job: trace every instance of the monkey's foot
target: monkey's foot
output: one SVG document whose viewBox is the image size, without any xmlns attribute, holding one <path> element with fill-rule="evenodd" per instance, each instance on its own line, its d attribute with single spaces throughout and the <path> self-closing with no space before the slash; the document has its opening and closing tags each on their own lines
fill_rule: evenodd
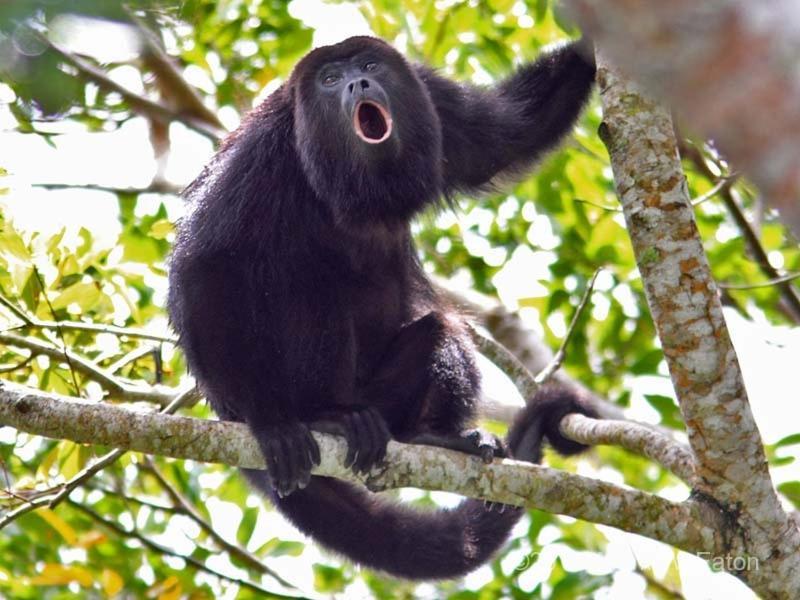
<svg viewBox="0 0 800 600">
<path fill-rule="evenodd" d="M 284 497 L 296 490 L 305 488 L 310 480 L 312 467 L 320 464 L 321 458 L 319 448 L 306 424 L 298 422 L 252 428 L 265 459 L 270 483 L 279 497 Z"/>
<path fill-rule="evenodd" d="M 410 443 L 436 446 L 467 453 L 480 457 L 484 463 L 491 463 L 494 458 L 503 458 L 508 456 L 506 448 L 501 440 L 494 435 L 480 429 L 476 428 L 462 431 L 455 435 L 451 435 L 427 432 L 415 435 L 406 441 Z"/>
<path fill-rule="evenodd" d="M 385 458 L 387 445 L 391 437 L 388 427 L 382 415 L 373 407 L 362 409 L 358 408 L 328 416 L 323 419 L 312 422 L 311 427 L 315 430 L 344 436 L 348 444 L 348 449 L 345 461 L 345 465 L 356 473 L 366 473 L 375 465 L 379 463 Z"/>
</svg>

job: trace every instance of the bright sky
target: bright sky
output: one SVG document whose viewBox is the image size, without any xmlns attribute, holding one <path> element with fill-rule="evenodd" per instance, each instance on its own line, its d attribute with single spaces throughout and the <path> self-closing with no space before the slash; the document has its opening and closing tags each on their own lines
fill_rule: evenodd
<svg viewBox="0 0 800 600">
<path fill-rule="evenodd" d="M 0 200 L 0 208 L 20 227 L 30 231 L 53 232 L 66 225 L 72 232 L 85 225 L 107 244 L 113 244 L 119 231 L 115 197 L 107 193 L 82 190 L 48 191 L 30 186 L 35 183 L 91 183 L 99 185 L 145 187 L 151 180 L 155 167 L 144 121 L 135 118 L 114 133 L 86 133 L 71 124 L 54 126 L 62 134 L 54 139 L 55 149 L 36 136 L 8 132 L 14 121 L 4 103 L 14 98 L 9 89 L 0 83 L 0 165 L 12 174 L 3 184 L 11 187 L 11 193 Z M 743 370 L 753 409 L 767 443 L 796 432 L 800 417 L 800 405 L 795 378 L 800 350 L 800 330 L 769 326 L 763 318 L 758 322 L 746 321 L 733 311 L 725 311 Z M 643 581 L 631 573 L 637 560 L 643 567 L 653 566 L 660 576 L 673 560 L 672 550 L 663 545 L 603 527 L 611 542 L 605 556 L 576 552 L 558 544 L 547 545 L 538 563 L 520 577 L 520 584 L 532 587 L 548 574 L 557 554 L 568 569 L 588 568 L 594 572 L 615 572 L 615 583 L 607 598 L 637 598 L 643 594 Z M 353 34 L 370 33 L 368 25 L 352 4 L 323 4 L 317 0 L 293 0 L 290 10 L 315 29 L 314 45 L 333 43 Z M 515 309 L 517 299 L 536 294 L 535 275 L 547 276 L 547 256 L 522 245 L 495 280 L 502 299 Z M 752 597 L 743 585 L 726 575 L 710 575 L 702 560 L 679 552 L 678 559 L 687 598 L 723 597 L 732 600 Z M 211 142 L 176 123 L 171 128 L 172 150 L 166 175 L 173 182 L 185 184 L 195 176 L 212 153 Z M 646 392 L 674 395 L 667 377 L 630 377 L 629 386 L 636 397 L 631 417 L 652 421 L 656 415 L 640 397 Z M 166 201 L 172 218 L 182 213 L 181 202 L 174 198 L 144 197 L 139 210 L 150 213 L 160 201 Z M 234 518 L 239 508 L 214 499 L 208 503 L 216 522 L 225 522 L 227 513 Z M 490 396 L 510 398 L 509 384 L 490 374 L 487 379 Z M 259 521 L 262 540 L 276 535 L 274 512 Z M 797 466 L 774 471 L 777 482 L 800 478 Z M 482 568 L 467 579 L 472 586 L 491 580 L 489 569 Z M 279 566 L 294 572 L 298 564 L 293 557 L 279 559 Z M 303 539 L 285 523 L 278 533 L 288 539 Z M 620 482 L 619 474 L 604 468 L 598 476 Z M 525 554 L 524 549 L 508 558 L 509 565 L 519 564 Z M 540 229 L 543 237 L 553 235 L 545 218 Z M 558 334 L 564 323 L 547 323 Z M 100 34 L 94 46 L 108 47 Z M 538 320 L 532 317 L 530 324 L 540 330 Z M 309 581 L 310 571 L 296 575 Z M 316 551 L 310 548 L 305 556 L 313 558 Z M 544 535 L 558 536 L 555 528 Z M 124 70 L 116 76 L 126 78 Z"/>
</svg>

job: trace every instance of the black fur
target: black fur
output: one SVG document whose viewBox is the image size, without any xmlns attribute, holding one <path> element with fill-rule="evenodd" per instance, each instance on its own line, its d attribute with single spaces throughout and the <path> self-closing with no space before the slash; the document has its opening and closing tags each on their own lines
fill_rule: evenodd
<svg viewBox="0 0 800 600">
<path fill-rule="evenodd" d="M 467 435 L 480 385 L 470 340 L 462 320 L 435 292 L 417 260 L 408 221 L 421 210 L 459 192 L 489 189 L 498 179 L 519 174 L 570 130 L 591 88 L 595 68 L 571 44 L 551 51 L 491 90 L 449 82 L 426 67 L 412 65 L 383 41 L 359 36 L 312 52 L 299 62 L 289 81 L 249 114 L 186 193 L 192 209 L 181 224 L 171 261 L 169 311 L 191 369 L 221 419 L 247 422 L 260 444 L 269 469 L 248 472 L 249 480 L 272 496 L 277 507 L 304 532 L 357 562 L 404 578 L 421 579 L 454 577 L 469 572 L 499 549 L 522 512 L 518 509 L 496 510 L 469 499 L 453 510 L 424 513 L 397 506 L 343 482 L 309 475 L 320 454 L 307 425 L 319 422 L 335 425 L 348 437 L 351 467 L 364 472 L 382 459 L 389 436 L 405 442 L 421 435 L 466 441 L 485 457 L 495 451 L 484 436 Z M 517 458 L 538 460 L 545 413 L 532 409 L 513 429 L 511 451 Z M 385 109 L 393 121 L 386 141 L 367 143 L 381 135 L 380 122 L 367 141 L 356 129 L 369 127 L 357 111 L 364 103 Z M 566 448 L 553 434 L 550 442 Z"/>
</svg>

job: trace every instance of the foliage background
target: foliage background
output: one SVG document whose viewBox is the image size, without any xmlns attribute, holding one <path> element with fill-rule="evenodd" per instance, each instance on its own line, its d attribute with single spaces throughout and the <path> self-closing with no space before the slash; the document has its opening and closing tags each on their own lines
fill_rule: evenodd
<svg viewBox="0 0 800 600">
<path fill-rule="evenodd" d="M 172 193 L 190 180 L 213 150 L 207 139 L 179 122 L 166 126 L 133 111 L 129 100 L 92 82 L 38 36 L 45 35 L 123 85 L 168 107 L 182 107 L 157 75 L 120 23 L 150 31 L 211 109 L 227 126 L 286 78 L 295 61 L 314 45 L 368 30 L 392 42 L 411 59 L 424 61 L 459 79 L 490 83 L 537 54 L 542 46 L 576 35 L 557 5 L 545 0 L 480 1 L 376 0 L 352 3 L 208 1 L 122 5 L 90 0 L 0 4 L 0 117 L 11 131 L 0 138 L 0 186 L 4 195 L 0 225 L 0 293 L 8 302 L 41 320 L 76 320 L 138 328 L 168 336 L 164 307 L 166 261 L 182 203 Z M 286 593 L 269 575 L 228 551 L 203 528 L 203 522 L 299 587 L 293 594 L 345 594 L 349 597 L 449 597 L 454 598 L 615 596 L 622 592 L 656 598 L 701 596 L 708 589 L 744 591 L 724 574 L 693 581 L 706 567 L 665 547 L 592 525 L 533 511 L 497 560 L 461 582 L 414 586 L 351 567 L 309 545 L 260 500 L 249 495 L 240 477 L 230 469 L 127 454 L 54 510 L 41 509 L 12 522 L 0 534 L 0 594 L 15 598 L 151 597 L 160 599 L 257 596 L 229 579 L 238 576 Z M 596 133 L 602 117 L 594 101 L 567 143 L 513 189 L 484 199 L 462 198 L 459 211 L 427 215 L 414 227 L 425 268 L 462 286 L 496 297 L 515 310 L 552 346 L 557 346 L 593 271 L 602 266 L 589 311 L 580 317 L 564 365 L 571 375 L 639 417 L 678 430 L 682 428 L 614 192 L 608 160 Z M 177 387 L 186 381 L 184 358 L 170 343 L 105 333 L 24 327 L 12 311 L 0 307 L 0 329 L 73 351 L 129 382 Z M 0 500 L 9 508 L 72 477 L 103 449 L 41 439 L 1 429 L 0 452 L 8 492 Z M 716 195 L 697 205 L 696 215 L 716 279 L 727 284 L 754 284 L 768 279 L 741 234 L 736 212 Z M 797 325 L 775 286 L 723 290 L 729 318 L 756 341 L 746 341 L 758 354 L 767 339 L 796 344 L 785 325 Z M 0 346 L 0 376 L 58 393 L 101 399 L 103 387 L 59 361 L 7 343 Z M 615 448 L 599 448 L 582 463 L 549 457 L 552 465 L 592 473 L 680 499 L 688 492 L 664 470 Z M 764 212 L 752 187 L 738 178 L 732 186 L 740 210 L 757 226 L 758 241 L 775 269 L 800 272 L 800 248 L 770 212 Z M 763 420 L 776 477 L 787 500 L 800 504 L 800 484 L 794 464 L 799 439 L 789 424 Z M 110 158 L 87 142 L 84 162 L 96 177 L 78 182 L 57 163 L 70 138 L 88 132 L 121 140 Z M 686 138 L 715 168 L 710 175 L 685 162 L 691 195 L 701 198 L 729 171 L 710 145 Z M 36 148 L 55 162 L 33 159 L 27 180 L 12 168 L 14 145 Z M 140 182 L 108 181 L 102 162 L 128 163 Z M 454 502 L 445 495 L 407 491 L 401 495 L 422 505 Z M 132 158 L 126 144 L 134 135 L 162 156 Z M 87 195 L 103 205 L 104 221 L 78 200 Z M 225 575 L 221 578 L 187 565 L 186 556 Z M 197 520 L 175 499 L 177 495 L 197 512 Z M 212 417 L 204 404 L 190 414 Z M 49 181 L 47 193 L 30 185 Z M 765 375 L 761 362 L 752 372 Z"/>
</svg>

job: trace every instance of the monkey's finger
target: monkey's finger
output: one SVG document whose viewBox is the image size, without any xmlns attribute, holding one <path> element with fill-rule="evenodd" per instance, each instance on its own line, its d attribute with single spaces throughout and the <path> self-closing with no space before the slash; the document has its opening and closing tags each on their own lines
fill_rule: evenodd
<svg viewBox="0 0 800 600">
<path fill-rule="evenodd" d="M 266 463 L 268 476 L 271 485 L 280 496 L 280 492 L 278 474 L 278 468 L 279 470 L 277 455 L 279 451 L 279 442 L 275 439 L 269 439 L 264 445 L 264 455 Z"/>
<path fill-rule="evenodd" d="M 311 461 L 314 465 L 319 465 L 321 461 L 321 457 L 319 448 L 318 444 L 316 440 L 313 436 L 310 429 L 307 426 L 305 429 L 305 433 L 307 440 L 307 448 L 309 457 Z"/>
<path fill-rule="evenodd" d="M 347 442 L 347 452 L 344 465 L 347 468 L 351 468 L 355 462 L 357 449 L 357 439 L 354 425 L 352 421 L 353 417 L 352 415 L 345 415 L 344 420 L 346 433 L 345 435 Z"/>
<path fill-rule="evenodd" d="M 297 484 L 298 489 L 305 489 L 310 482 L 312 477 L 310 469 L 305 469 L 300 472 L 299 478 Z"/>
<path fill-rule="evenodd" d="M 287 440 L 283 437 L 278 440 L 278 450 L 276 456 L 276 477 L 278 481 L 279 491 L 282 497 L 288 496 L 293 490 L 290 480 L 291 458 L 290 446 L 287 444 Z"/>
<path fill-rule="evenodd" d="M 309 435 L 307 429 L 300 429 L 294 441 L 295 450 L 297 457 L 297 462 L 300 474 L 311 470 L 313 463 L 309 446 Z"/>
<path fill-rule="evenodd" d="M 299 435 L 300 429 L 290 437 L 285 438 L 284 443 L 286 451 L 286 484 L 289 494 L 296 489 L 302 473 L 305 469 L 303 464 L 305 460 L 303 457 L 304 453 L 303 445 L 301 442 L 302 438 Z"/>
<path fill-rule="evenodd" d="M 304 489 L 310 481 L 311 477 L 311 471 L 314 465 L 314 450 L 316 449 L 318 455 L 319 451 L 315 441 L 308 428 L 304 426 L 301 435 L 301 442 L 300 446 L 301 456 L 303 460 L 298 485 L 299 489 Z"/>
<path fill-rule="evenodd" d="M 370 422 L 372 442 L 374 446 L 374 451 L 371 465 L 377 464 L 385 458 L 387 445 L 390 436 L 388 429 L 382 416 L 378 411 L 372 409 L 367 413 Z"/>
<path fill-rule="evenodd" d="M 373 410 L 368 410 L 361 413 L 361 417 L 365 447 L 365 455 L 361 461 L 361 471 L 366 473 L 378 462 L 378 458 L 385 442 L 381 440 L 379 427 L 376 420 L 376 412 Z"/>
<path fill-rule="evenodd" d="M 363 412 L 357 412 L 352 415 L 352 419 L 354 424 L 354 429 L 357 442 L 358 454 L 354 467 L 356 473 L 367 471 L 367 466 L 371 456 L 371 441 L 369 437 L 369 431 L 368 426 L 365 421 Z"/>
</svg>

